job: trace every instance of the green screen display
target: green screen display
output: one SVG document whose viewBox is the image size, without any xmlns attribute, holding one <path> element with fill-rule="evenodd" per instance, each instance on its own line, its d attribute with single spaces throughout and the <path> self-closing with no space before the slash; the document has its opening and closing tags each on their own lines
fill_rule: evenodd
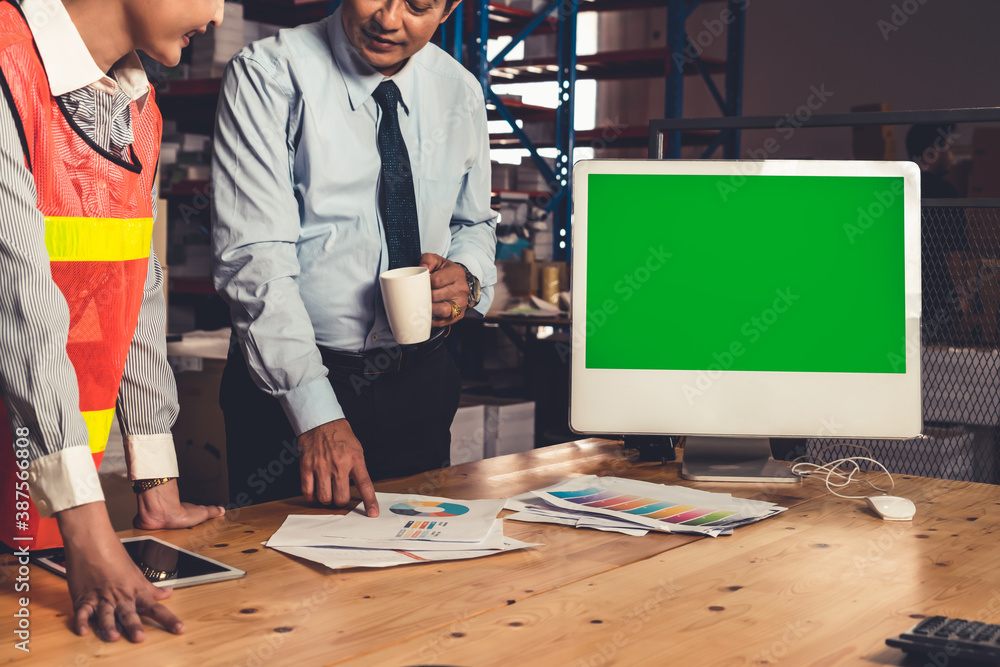
<svg viewBox="0 0 1000 667">
<path fill-rule="evenodd" d="M 586 367 L 597 369 L 905 373 L 904 248 L 903 178 L 887 177 L 627 175 L 591 174 L 588 181 Z"/>
</svg>

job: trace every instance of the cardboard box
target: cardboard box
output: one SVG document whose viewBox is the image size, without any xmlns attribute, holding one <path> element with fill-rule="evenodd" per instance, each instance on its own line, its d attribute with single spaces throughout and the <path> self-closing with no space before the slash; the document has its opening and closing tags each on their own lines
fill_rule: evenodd
<svg viewBox="0 0 1000 667">
<path fill-rule="evenodd" d="M 531 450 L 534 446 L 535 403 L 529 401 L 496 397 L 463 395 L 458 412 L 452 425 L 452 465 Z"/>
<path fill-rule="evenodd" d="M 180 474 L 178 482 L 181 500 L 192 503 L 229 505 L 225 431 L 222 412 L 219 402 L 219 391 L 229 343 L 228 331 L 214 332 L 194 332 L 187 334 L 182 342 L 168 344 L 168 357 L 176 378 L 180 411 L 173 433 Z"/>
<path fill-rule="evenodd" d="M 530 262 L 503 260 L 498 260 L 497 265 L 502 271 L 504 283 L 511 297 L 515 298 L 519 297 L 540 296 L 542 292 L 542 277 L 545 267 L 555 267 L 559 272 L 559 291 L 565 291 L 569 289 L 569 276 L 568 267 L 565 262 L 540 261 Z"/>
<path fill-rule="evenodd" d="M 558 291 L 569 291 L 569 275 L 567 263 L 551 261 L 545 262 L 531 262 L 531 273 L 530 277 L 532 290 L 531 294 L 535 296 L 541 296 L 543 291 L 542 279 L 546 268 L 554 268 L 558 271 L 559 281 Z"/>
<path fill-rule="evenodd" d="M 510 191 L 517 190 L 517 182 L 518 166 L 510 164 L 503 164 L 496 162 L 491 162 L 491 186 L 494 191 Z"/>
<path fill-rule="evenodd" d="M 451 427 L 451 444 L 450 461 L 452 466 L 481 460 L 485 457 L 484 448 L 484 434 L 485 412 L 483 404 L 471 404 L 464 395 Z"/>
<path fill-rule="evenodd" d="M 969 196 L 973 198 L 987 198 L 1000 197 L 1000 127 L 976 127 L 973 136 L 973 146 L 972 167 L 969 179 Z"/>
<path fill-rule="evenodd" d="M 491 397 L 481 397 L 485 410 L 484 452 L 486 458 L 528 451 L 534 449 L 535 433 L 534 427 L 535 419 L 535 402 Z"/>
</svg>

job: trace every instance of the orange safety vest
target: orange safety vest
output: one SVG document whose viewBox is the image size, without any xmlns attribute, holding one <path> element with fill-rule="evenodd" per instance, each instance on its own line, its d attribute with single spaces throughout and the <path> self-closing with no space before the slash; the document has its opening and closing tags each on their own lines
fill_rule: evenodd
<svg viewBox="0 0 1000 667">
<path fill-rule="evenodd" d="M 64 295 L 71 316 L 66 351 L 74 367 L 79 390 L 79 408 L 87 427 L 95 469 L 79 472 L 94 480 L 108 439 L 125 362 L 135 332 L 148 266 L 153 222 L 151 195 L 162 130 L 161 118 L 151 91 L 141 113 L 134 101 L 131 107 L 134 141 L 129 162 L 99 149 L 68 117 L 66 111 L 51 94 L 46 73 L 20 9 L 9 2 L 0 2 L 0 84 L 7 101 L 16 107 L 26 163 L 33 175 L 37 191 L 37 208 L 45 215 L 45 243 L 50 258 L 52 278 Z M 5 396 L 0 404 L 0 540 L 15 548 L 44 549 L 62 545 L 55 519 L 41 519 L 34 504 L 24 498 L 24 480 L 20 480 Z M 41 437 L 41 433 L 27 433 L 28 440 Z"/>
</svg>

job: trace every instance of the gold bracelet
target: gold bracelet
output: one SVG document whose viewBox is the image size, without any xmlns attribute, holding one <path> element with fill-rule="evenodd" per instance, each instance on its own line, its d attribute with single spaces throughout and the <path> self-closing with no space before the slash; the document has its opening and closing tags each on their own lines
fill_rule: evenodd
<svg viewBox="0 0 1000 667">
<path fill-rule="evenodd" d="M 162 478 L 135 480 L 132 483 L 132 488 L 134 493 L 138 494 L 168 482 L 174 479 L 173 477 L 164 477 Z"/>
</svg>

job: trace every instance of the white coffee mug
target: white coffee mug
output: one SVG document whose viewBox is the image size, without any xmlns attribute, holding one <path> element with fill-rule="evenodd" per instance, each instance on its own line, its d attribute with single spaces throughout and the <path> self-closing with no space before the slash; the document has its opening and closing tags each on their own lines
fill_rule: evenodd
<svg viewBox="0 0 1000 667">
<path fill-rule="evenodd" d="M 405 267 L 384 272 L 379 276 L 384 304 L 393 335 L 397 343 L 405 345 L 419 343 L 427 340 L 431 334 L 432 311 L 430 273 L 426 267 Z"/>
</svg>

